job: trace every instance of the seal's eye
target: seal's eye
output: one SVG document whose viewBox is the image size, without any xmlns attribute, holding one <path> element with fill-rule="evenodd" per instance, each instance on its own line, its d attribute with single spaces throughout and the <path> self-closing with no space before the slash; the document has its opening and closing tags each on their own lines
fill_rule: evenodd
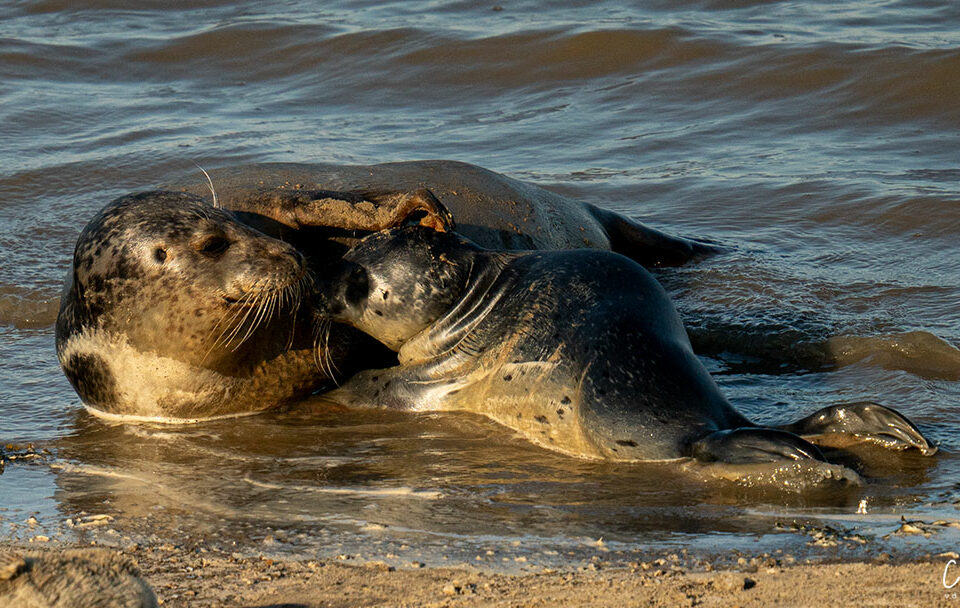
<svg viewBox="0 0 960 608">
<path fill-rule="evenodd" d="M 159 246 L 154 252 L 155 260 L 159 263 L 163 263 L 167 257 L 167 253 L 165 249 Z"/>
<path fill-rule="evenodd" d="M 230 243 L 227 239 L 219 236 L 211 236 L 204 240 L 200 245 L 198 249 L 202 253 L 209 256 L 216 256 L 221 254 L 229 247 Z"/>
</svg>

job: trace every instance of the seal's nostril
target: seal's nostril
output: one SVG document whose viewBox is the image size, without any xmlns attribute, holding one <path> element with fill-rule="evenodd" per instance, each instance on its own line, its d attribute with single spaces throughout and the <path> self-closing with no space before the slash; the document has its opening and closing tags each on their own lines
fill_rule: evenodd
<svg viewBox="0 0 960 608">
<path fill-rule="evenodd" d="M 289 248 L 282 252 L 290 257 L 295 261 L 298 266 L 302 266 L 306 265 L 306 258 L 297 250 L 293 248 Z"/>
</svg>

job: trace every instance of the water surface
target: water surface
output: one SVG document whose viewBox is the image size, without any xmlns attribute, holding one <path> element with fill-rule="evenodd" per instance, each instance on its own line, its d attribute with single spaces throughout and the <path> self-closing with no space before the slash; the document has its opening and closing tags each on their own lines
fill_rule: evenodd
<svg viewBox="0 0 960 608">
<path fill-rule="evenodd" d="M 6 3 L 0 14 L 0 444 L 33 443 L 52 452 L 42 459 L 8 462 L 0 480 L 1 534 L 26 540 L 41 531 L 68 539 L 96 533 L 101 540 L 206 538 L 248 551 L 290 551 L 311 555 L 416 553 L 430 563 L 461 559 L 501 565 L 525 552 L 561 562 L 580 550 L 783 548 L 817 557 L 895 551 L 914 556 L 960 545 L 947 529 L 922 539 L 885 538 L 901 518 L 957 520 L 960 341 L 960 105 L 960 6 L 917 1 L 653 2 L 640 9 L 615 2 L 349 2 L 322 9 L 309 2 L 140 2 L 48 0 Z M 184 427 L 114 425 L 89 417 L 57 367 L 52 336 L 60 289 L 76 237 L 98 208 L 118 195 L 195 174 L 194 160 L 207 168 L 266 161 L 371 163 L 443 157 L 471 162 L 619 211 L 671 232 L 717 240 L 728 254 L 657 275 L 677 302 L 698 351 L 734 404 L 760 423 L 790 421 L 825 405 L 870 399 L 902 410 L 944 449 L 934 461 L 895 458 L 862 489 L 782 496 L 686 483 L 668 469 L 581 462 L 536 449 L 494 424 L 470 416 L 373 413 L 270 415 Z M 791 522 L 816 522 L 862 533 L 870 542 L 812 548 Z"/>
</svg>

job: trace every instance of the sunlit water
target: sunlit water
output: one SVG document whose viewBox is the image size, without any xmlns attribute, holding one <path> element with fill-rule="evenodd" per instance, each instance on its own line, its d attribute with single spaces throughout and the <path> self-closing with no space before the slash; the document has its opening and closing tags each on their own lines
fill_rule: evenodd
<svg viewBox="0 0 960 608">
<path fill-rule="evenodd" d="M 134 11 L 119 1 L 7 2 L 0 11 L 0 444 L 30 442 L 52 453 L 42 459 L 9 461 L 0 479 L 0 535 L 26 540 L 41 532 L 64 538 L 207 540 L 243 551 L 417 556 L 430 564 L 462 560 L 491 565 L 530 553 L 560 563 L 579 548 L 728 550 L 784 548 L 816 557 L 898 551 L 913 555 L 960 547 L 947 528 L 926 539 L 883 538 L 906 519 L 956 519 L 960 340 L 960 6 L 919 2 L 740 2 L 649 2 L 644 10 L 613 3 L 480 2 L 347 2 L 326 10 L 307 2 L 203 2 L 173 10 L 160 1 Z M 88 415 L 57 368 L 52 339 L 58 296 L 74 241 L 87 219 L 114 196 L 195 174 L 194 160 L 208 168 L 266 161 L 367 163 L 443 157 L 471 162 L 631 215 L 670 232 L 717 240 L 728 254 L 657 275 L 675 298 L 699 352 L 727 395 L 744 413 L 761 422 L 788 422 L 827 404 L 870 399 L 901 409 L 943 448 L 935 459 L 893 458 L 863 488 L 787 495 L 692 483 L 665 466 L 616 466 L 573 460 L 532 447 L 503 428 L 471 416 L 357 412 L 262 416 L 182 427 L 111 425 Z M 811 548 L 790 522 L 820 522 L 864 534 L 870 542 Z"/>
</svg>

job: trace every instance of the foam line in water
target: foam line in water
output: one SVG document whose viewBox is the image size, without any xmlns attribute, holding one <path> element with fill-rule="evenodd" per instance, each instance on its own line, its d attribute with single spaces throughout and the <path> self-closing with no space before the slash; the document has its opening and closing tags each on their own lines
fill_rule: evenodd
<svg viewBox="0 0 960 608">
<path fill-rule="evenodd" d="M 226 414 L 199 418 L 178 418 L 158 416 L 128 415 L 109 413 L 95 408 L 87 404 L 84 404 L 85 409 L 94 416 L 113 422 L 122 423 L 157 423 L 171 425 L 184 425 L 219 420 L 253 416 L 260 412 L 246 412 Z"/>
<path fill-rule="evenodd" d="M 243 480 L 253 486 L 268 489 L 285 490 L 294 490 L 298 492 L 308 492 L 322 494 L 347 495 L 382 497 L 411 497 L 429 500 L 435 500 L 443 497 L 442 492 L 429 490 L 417 490 L 404 486 L 392 488 L 337 488 L 295 485 L 276 484 L 254 480 L 247 476 Z"/>
</svg>

